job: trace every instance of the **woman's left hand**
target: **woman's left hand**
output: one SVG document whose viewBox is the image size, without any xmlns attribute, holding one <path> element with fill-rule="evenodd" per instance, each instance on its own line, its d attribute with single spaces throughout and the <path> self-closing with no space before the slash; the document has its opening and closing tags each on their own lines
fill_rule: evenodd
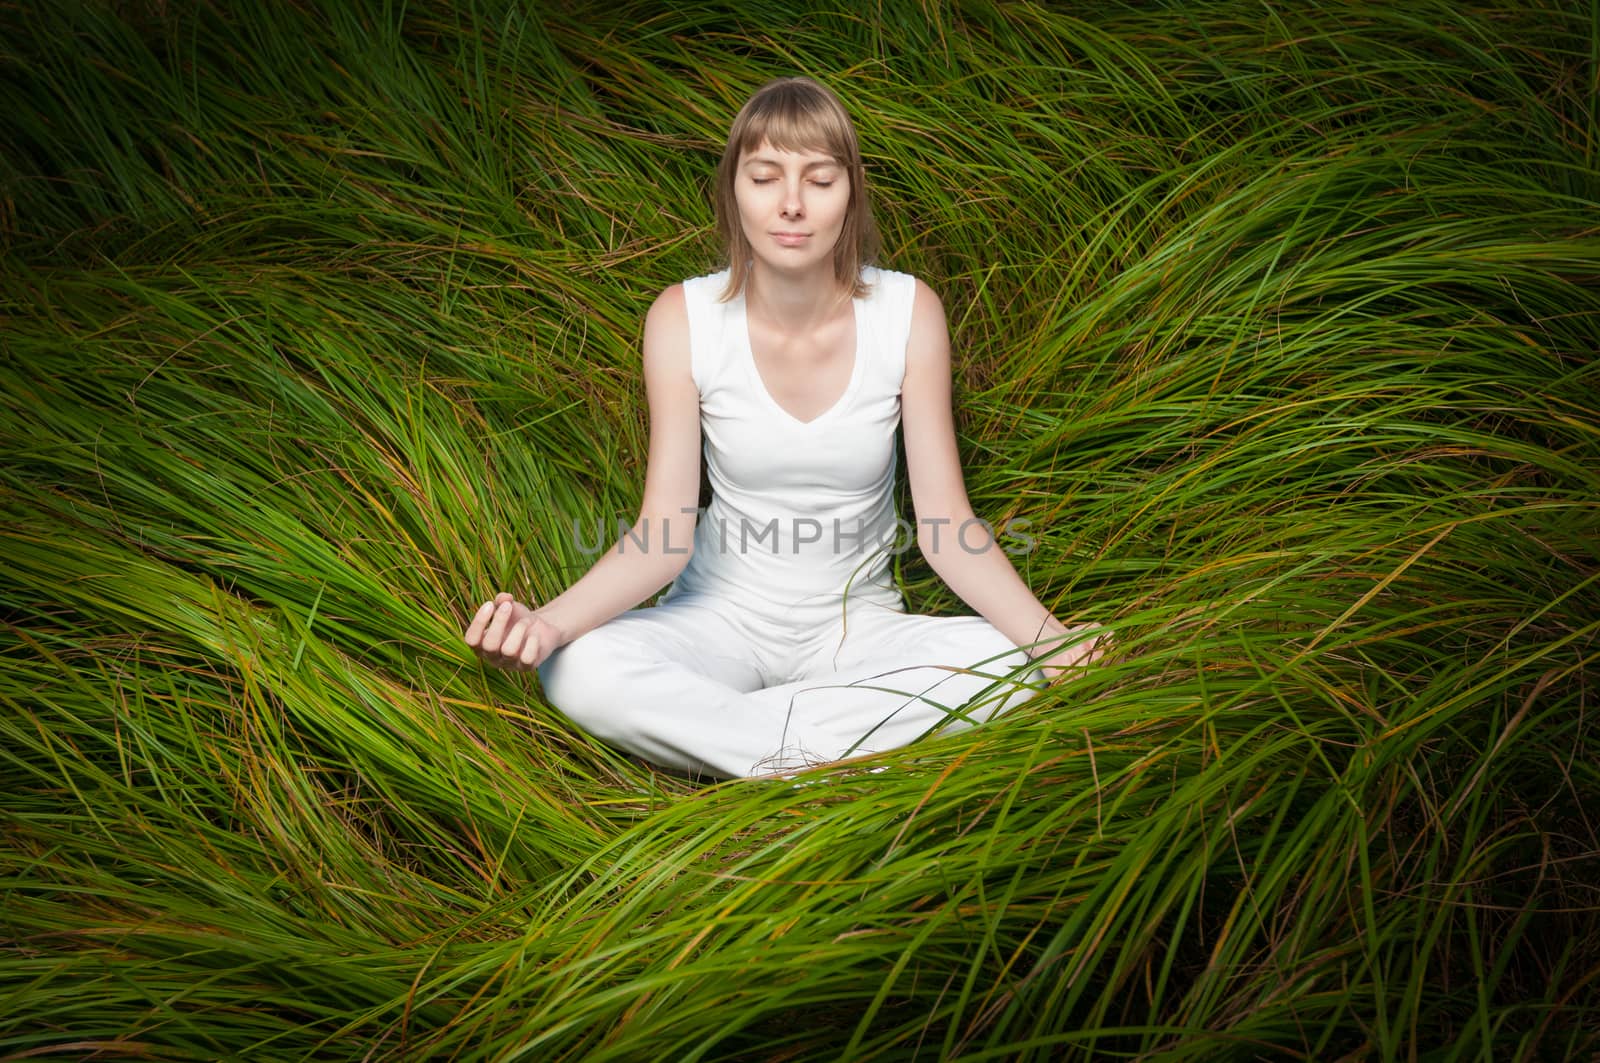
<svg viewBox="0 0 1600 1063">
<path fill-rule="evenodd" d="M 1049 643 L 1034 647 L 1030 652 L 1038 663 L 1037 667 L 1049 686 L 1055 685 L 1079 674 L 1094 662 L 1102 658 L 1108 648 L 1108 635 L 1101 633 L 1097 625 L 1085 624 L 1064 629 L 1060 637 Z"/>
</svg>

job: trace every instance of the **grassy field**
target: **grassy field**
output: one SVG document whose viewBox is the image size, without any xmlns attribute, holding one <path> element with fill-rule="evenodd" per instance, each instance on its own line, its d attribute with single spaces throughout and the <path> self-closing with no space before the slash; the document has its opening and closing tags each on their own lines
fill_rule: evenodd
<svg viewBox="0 0 1600 1063">
<path fill-rule="evenodd" d="M 0 440 L 0 1058 L 190 1059 L 1562 1059 L 1600 1051 L 1600 759 L 1593 736 L 1600 669 L 1600 16 L 1592 3 L 1067 4 L 886 2 L 871 18 L 846 5 L 598 4 L 544 16 L 504 3 L 21 2 L 0 6 Z M 534 678 L 485 672 L 459 642 L 469 610 L 499 588 L 548 599 L 587 567 L 572 528 L 632 516 L 642 485 L 645 427 L 637 348 L 643 312 L 660 287 L 718 267 L 707 193 L 721 138 L 741 99 L 769 76 L 816 75 L 845 97 L 861 129 L 890 265 L 928 279 L 951 313 L 961 449 L 980 516 L 1031 521 L 1025 578 L 1057 615 L 1111 623 L 1114 658 L 993 725 L 802 779 L 701 785 L 654 773 L 586 739 L 544 703 Z M 910 554 L 897 570 L 914 610 L 961 606 Z"/>
</svg>

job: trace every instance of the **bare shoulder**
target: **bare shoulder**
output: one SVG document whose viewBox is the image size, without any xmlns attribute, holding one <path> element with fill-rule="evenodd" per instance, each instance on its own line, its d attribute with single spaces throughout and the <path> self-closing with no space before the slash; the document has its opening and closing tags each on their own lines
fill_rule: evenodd
<svg viewBox="0 0 1600 1063">
<path fill-rule="evenodd" d="M 646 317 L 646 332 L 653 328 L 673 328 L 680 326 L 687 330 L 687 305 L 683 283 L 677 283 L 661 291 L 652 302 Z"/>
<path fill-rule="evenodd" d="M 938 317 L 940 323 L 944 318 L 944 302 L 930 284 L 920 277 L 912 277 L 912 312 L 912 323 L 917 322 L 918 317 Z"/>
<path fill-rule="evenodd" d="M 684 313 L 685 309 L 685 285 L 681 281 L 663 289 L 653 300 L 650 310 L 652 314 L 662 311 Z"/>
<path fill-rule="evenodd" d="M 912 281 L 914 289 L 914 306 L 921 308 L 930 306 L 942 313 L 942 300 L 936 291 L 920 277 L 912 276 Z"/>
<path fill-rule="evenodd" d="M 907 356 L 909 368 L 928 367 L 942 372 L 949 365 L 949 343 L 945 312 L 942 301 L 932 287 L 919 278 L 914 278 L 914 291 Z"/>
<path fill-rule="evenodd" d="M 689 366 L 689 322 L 683 284 L 679 283 L 666 288 L 655 297 L 646 315 L 644 331 L 643 356 L 646 368 L 680 369 L 687 373 Z"/>
</svg>

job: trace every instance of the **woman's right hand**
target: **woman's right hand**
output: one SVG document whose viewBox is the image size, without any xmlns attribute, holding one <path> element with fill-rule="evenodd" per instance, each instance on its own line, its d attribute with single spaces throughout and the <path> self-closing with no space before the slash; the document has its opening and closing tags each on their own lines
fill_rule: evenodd
<svg viewBox="0 0 1600 1063">
<path fill-rule="evenodd" d="M 465 641 L 485 662 L 500 668 L 525 671 L 536 669 L 563 642 L 561 632 L 535 610 L 515 600 L 511 594 L 502 592 L 479 608 L 465 633 Z"/>
</svg>

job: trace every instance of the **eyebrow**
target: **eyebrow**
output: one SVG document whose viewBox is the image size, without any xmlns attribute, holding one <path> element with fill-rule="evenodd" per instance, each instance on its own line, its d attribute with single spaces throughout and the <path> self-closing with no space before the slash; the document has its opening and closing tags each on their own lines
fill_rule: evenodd
<svg viewBox="0 0 1600 1063">
<path fill-rule="evenodd" d="M 829 159 L 810 162 L 803 167 L 803 172 L 826 167 L 842 168 L 842 164 L 835 160 Z M 743 166 L 760 165 L 782 166 L 777 160 L 766 156 L 756 156 L 746 160 Z"/>
</svg>

